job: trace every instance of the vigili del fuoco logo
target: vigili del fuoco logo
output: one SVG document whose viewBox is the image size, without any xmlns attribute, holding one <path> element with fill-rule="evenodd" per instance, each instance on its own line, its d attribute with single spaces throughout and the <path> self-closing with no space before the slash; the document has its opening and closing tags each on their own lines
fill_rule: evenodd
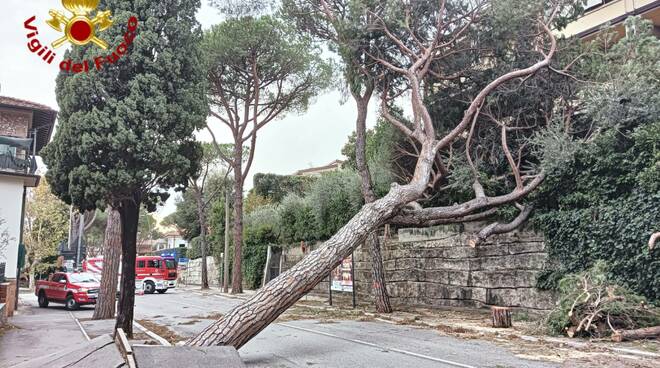
<svg viewBox="0 0 660 368">
<path fill-rule="evenodd" d="M 29 50 L 48 64 L 52 64 L 56 55 L 54 50 L 69 42 L 73 47 L 86 45 L 91 43 L 103 50 L 107 50 L 109 45 L 102 37 L 102 33 L 114 25 L 111 10 L 97 10 L 100 0 L 62 0 L 63 7 L 71 13 L 70 15 L 51 9 L 49 13 L 50 19 L 44 22 L 58 32 L 63 34 L 61 38 L 57 39 L 50 44 L 51 48 L 41 42 L 35 16 L 31 17 L 24 22 L 28 40 L 27 46 Z M 59 66 L 61 70 L 74 73 L 87 72 L 92 68 L 100 71 L 106 65 L 115 63 L 128 52 L 129 47 L 135 39 L 138 22 L 137 17 L 133 16 L 129 18 L 122 42 L 114 48 L 113 52 L 108 55 L 100 55 L 90 60 L 77 60 L 67 59 L 61 62 Z"/>
</svg>

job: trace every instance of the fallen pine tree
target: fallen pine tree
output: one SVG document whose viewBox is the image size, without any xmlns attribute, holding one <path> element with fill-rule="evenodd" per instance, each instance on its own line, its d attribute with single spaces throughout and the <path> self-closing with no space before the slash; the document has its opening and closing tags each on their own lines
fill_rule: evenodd
<svg viewBox="0 0 660 368">
<path fill-rule="evenodd" d="M 660 309 L 648 303 L 645 298 L 634 293 L 624 287 L 619 285 L 607 277 L 607 264 L 600 260 L 591 268 L 583 272 L 568 275 L 559 282 L 559 300 L 556 309 L 551 312 L 547 320 L 548 327 L 555 333 L 563 333 L 570 337 L 604 337 L 612 335 L 613 341 L 620 341 L 634 339 L 652 338 L 660 335 Z"/>
</svg>

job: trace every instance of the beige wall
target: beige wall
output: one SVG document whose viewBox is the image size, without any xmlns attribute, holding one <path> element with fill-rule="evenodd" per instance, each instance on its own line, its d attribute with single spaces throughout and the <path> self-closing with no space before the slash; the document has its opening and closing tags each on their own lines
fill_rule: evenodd
<svg viewBox="0 0 660 368">
<path fill-rule="evenodd" d="M 583 33 L 603 25 L 617 18 L 626 14 L 633 14 L 645 7 L 655 3 L 660 9 L 660 2 L 656 0 L 615 0 L 586 12 L 580 19 L 568 25 L 562 34 L 566 36 L 571 36 Z M 654 18 L 652 14 L 644 14 L 644 18 Z M 657 8 L 648 13 L 658 12 Z"/>
<path fill-rule="evenodd" d="M 23 199 L 24 181 L 20 178 L 16 178 L 8 176 L 0 176 L 0 218 L 4 220 L 4 224 L 0 225 L 0 233 L 7 231 L 9 242 L 8 246 L 4 253 L 0 257 L 6 260 L 5 278 L 16 278 L 17 272 L 18 246 L 20 238 L 20 230 Z"/>
</svg>

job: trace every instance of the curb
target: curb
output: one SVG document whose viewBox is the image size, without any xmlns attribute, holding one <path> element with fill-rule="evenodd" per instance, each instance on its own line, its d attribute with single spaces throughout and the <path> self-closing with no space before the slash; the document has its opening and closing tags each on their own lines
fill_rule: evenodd
<svg viewBox="0 0 660 368">
<path fill-rule="evenodd" d="M 74 316 L 72 312 L 68 312 L 70 316 L 75 322 L 81 331 L 83 335 L 86 339 L 87 341 L 91 341 L 91 339 L 80 322 L 77 317 Z"/>
<path fill-rule="evenodd" d="M 137 322 L 133 320 L 133 325 L 146 334 L 160 343 L 161 345 L 166 346 L 172 346 L 172 344 L 168 341 L 162 337 L 155 333 L 149 330 Z"/>
<path fill-rule="evenodd" d="M 172 346 L 172 344 L 168 341 L 159 335 L 143 326 L 137 322 L 133 320 L 133 325 L 150 337 L 155 340 L 163 346 Z M 73 315 L 70 311 L 69 314 L 75 322 L 79 328 L 81 332 L 87 341 L 91 341 L 91 339 L 81 323 L 78 318 Z"/>
</svg>

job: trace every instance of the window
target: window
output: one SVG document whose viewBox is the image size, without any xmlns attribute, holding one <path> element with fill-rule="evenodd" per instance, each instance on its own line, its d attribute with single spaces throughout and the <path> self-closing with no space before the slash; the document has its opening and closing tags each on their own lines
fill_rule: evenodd
<svg viewBox="0 0 660 368">
<path fill-rule="evenodd" d="M 585 5 L 585 9 L 588 9 L 599 6 L 605 2 L 602 0 L 587 0 L 586 4 Z"/>
<path fill-rule="evenodd" d="M 160 268 L 160 260 L 151 260 L 147 261 L 147 267 L 150 268 Z"/>
<path fill-rule="evenodd" d="M 0 155 L 6 155 L 14 157 L 16 156 L 16 148 L 8 145 L 2 144 L 0 144 Z"/>
<path fill-rule="evenodd" d="M 55 274 L 52 279 L 52 282 L 58 283 L 62 280 L 65 280 L 65 276 L 61 274 Z"/>
<path fill-rule="evenodd" d="M 70 282 L 75 283 L 95 283 L 100 281 L 92 274 L 90 273 L 80 273 L 76 274 L 69 274 Z"/>
<path fill-rule="evenodd" d="M 174 260 L 172 259 L 167 259 L 165 260 L 166 268 L 169 269 L 176 269 L 176 264 Z"/>
<path fill-rule="evenodd" d="M 138 261 L 138 268 L 144 268 L 145 266 L 145 261 Z"/>
</svg>

